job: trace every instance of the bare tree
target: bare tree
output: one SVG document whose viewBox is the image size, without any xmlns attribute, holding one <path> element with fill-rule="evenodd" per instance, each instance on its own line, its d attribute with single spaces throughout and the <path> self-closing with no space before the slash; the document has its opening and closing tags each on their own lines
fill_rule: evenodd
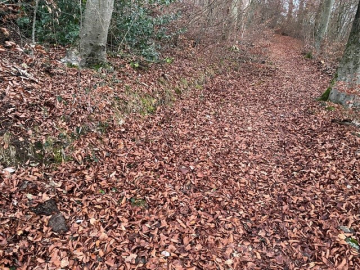
<svg viewBox="0 0 360 270">
<path fill-rule="evenodd" d="M 237 28 L 238 24 L 239 10 L 239 6 L 241 2 L 240 0 L 231 0 L 230 4 L 228 17 L 227 20 L 228 22 L 225 29 L 224 30 L 226 37 L 226 39 L 230 39 L 232 36 L 236 36 Z"/>
<path fill-rule="evenodd" d="M 39 4 L 39 0 L 36 0 L 35 3 L 34 11 L 33 16 L 32 34 L 32 43 L 35 44 L 36 40 L 35 41 L 36 27 L 36 22 L 37 12 Z"/>
<path fill-rule="evenodd" d="M 287 19 L 287 23 L 291 23 L 293 18 L 293 14 L 294 6 L 293 0 L 289 0 L 288 7 Z"/>
<path fill-rule="evenodd" d="M 357 10 L 345 51 L 337 71 L 337 77 L 336 82 L 329 95 L 329 99 L 334 102 L 339 103 L 347 107 L 355 106 L 360 108 L 360 98 L 359 94 L 360 84 L 360 2 L 357 8 Z"/>
<path fill-rule="evenodd" d="M 333 30 L 329 33 L 329 37 L 331 35 L 332 40 L 336 40 L 336 41 L 340 42 L 347 39 L 350 31 L 351 29 L 351 25 L 353 21 L 355 15 L 358 2 L 358 0 L 350 0 L 348 1 L 336 1 L 335 3 L 334 14 L 335 19 L 333 20 L 333 24 L 329 26 L 329 30 Z"/>
<path fill-rule="evenodd" d="M 241 3 L 241 16 L 240 25 L 239 27 L 241 35 L 241 39 L 245 38 L 244 37 L 245 30 L 246 24 L 246 19 L 248 14 L 251 1 L 252 0 L 242 0 Z"/>
<path fill-rule="evenodd" d="M 317 17 L 316 27 L 315 36 L 315 48 L 318 54 L 321 50 L 321 46 L 325 37 L 327 33 L 329 24 L 331 17 L 331 13 L 333 5 L 335 0 L 323 0 L 320 5 Z"/>
<path fill-rule="evenodd" d="M 106 48 L 108 32 L 109 27 L 112 15 L 114 4 L 114 0 L 87 0 L 86 5 L 84 17 L 84 21 L 82 27 L 80 35 L 80 44 L 81 66 L 89 66 L 100 63 L 106 63 Z"/>
</svg>

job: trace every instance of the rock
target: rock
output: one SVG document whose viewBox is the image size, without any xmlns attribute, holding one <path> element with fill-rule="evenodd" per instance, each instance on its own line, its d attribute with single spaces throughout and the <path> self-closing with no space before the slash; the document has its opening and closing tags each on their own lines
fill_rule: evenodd
<svg viewBox="0 0 360 270">
<path fill-rule="evenodd" d="M 55 213 L 59 213 L 60 212 L 58 208 L 54 199 L 50 199 L 42 203 L 38 204 L 36 207 L 30 208 L 31 211 L 38 215 L 51 215 Z"/>
<path fill-rule="evenodd" d="M 69 230 L 67 226 L 66 221 L 64 217 L 61 213 L 57 213 L 53 215 L 52 216 L 49 220 L 48 224 L 49 228 L 50 226 L 54 232 L 59 233 L 64 233 L 68 231 Z"/>
<path fill-rule="evenodd" d="M 69 230 L 67 226 L 66 221 L 64 217 L 60 212 L 58 208 L 54 199 L 51 199 L 39 204 L 35 207 L 29 209 L 32 211 L 36 214 L 39 215 L 48 215 L 46 216 L 52 215 L 50 219 L 49 218 L 48 226 L 51 227 L 54 232 L 58 233 L 62 232 L 64 233 L 68 231 Z"/>
<path fill-rule="evenodd" d="M 145 256 L 137 256 L 137 258 L 135 260 L 135 264 L 140 264 L 145 265 L 147 262 L 147 260 Z"/>
<path fill-rule="evenodd" d="M 165 257 L 169 257 L 171 255 L 170 252 L 166 251 L 162 251 L 161 254 L 161 255 Z"/>
<path fill-rule="evenodd" d="M 360 108 L 360 98 L 358 95 L 350 94 L 345 93 L 333 88 L 330 93 L 329 98 L 330 101 L 340 104 L 346 108 L 357 107 L 355 108 Z"/>
<path fill-rule="evenodd" d="M 75 49 L 68 49 L 66 55 L 66 57 L 62 58 L 61 61 L 62 63 L 74 66 L 74 67 L 78 67 L 80 63 L 80 59 L 79 52 Z"/>
</svg>

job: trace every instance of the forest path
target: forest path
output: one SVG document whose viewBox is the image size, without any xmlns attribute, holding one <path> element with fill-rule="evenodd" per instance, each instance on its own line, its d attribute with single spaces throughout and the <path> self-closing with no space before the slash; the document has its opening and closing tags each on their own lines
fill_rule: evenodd
<svg viewBox="0 0 360 270">
<path fill-rule="evenodd" d="M 315 100 L 328 87 L 329 77 L 321 73 L 315 65 L 301 54 L 301 43 L 289 37 L 275 36 L 269 46 L 269 60 L 264 64 L 246 64 L 237 72 L 229 72 L 217 77 L 208 84 L 205 91 L 198 97 L 193 97 L 168 111 L 161 126 L 165 160 L 161 170 L 168 180 L 166 186 L 175 193 L 177 198 L 167 206 L 177 212 L 176 218 L 187 224 L 184 228 L 206 252 L 191 250 L 190 261 L 203 269 L 212 269 L 228 263 L 234 269 L 265 269 L 271 268 L 296 269 L 348 267 L 353 268 L 360 267 L 359 258 L 349 256 L 350 247 L 339 239 L 339 226 L 347 226 L 359 233 L 359 156 L 357 152 L 360 142 L 345 128 L 331 123 L 331 114 Z M 196 216 L 199 220 L 197 225 L 191 225 Z M 200 254 L 208 258 L 204 263 Z"/>
<path fill-rule="evenodd" d="M 360 267 L 359 258 L 350 256 L 350 248 L 343 240 L 339 245 L 339 226 L 348 226 L 351 231 L 360 232 L 359 215 L 359 156 L 356 152 L 360 142 L 348 132 L 348 128 L 331 123 L 331 113 L 315 101 L 328 85 L 329 77 L 322 74 L 311 61 L 306 60 L 301 54 L 301 45 L 291 37 L 275 36 L 269 46 L 269 60 L 264 64 L 243 64 L 238 71 L 225 72 L 207 83 L 205 89 L 154 116 L 136 132 L 147 157 L 138 168 L 148 167 L 150 178 L 142 182 L 144 195 L 152 205 L 162 204 L 148 210 L 148 216 L 162 217 L 167 220 L 166 240 L 178 238 L 169 248 L 180 256 L 171 261 L 170 265 L 196 266 L 200 269 L 226 269 L 226 265 L 235 269 L 296 269 L 348 267 Z M 151 166 L 155 156 L 156 164 Z"/>
<path fill-rule="evenodd" d="M 184 93 L 174 104 L 158 108 L 157 112 L 146 117 L 131 116 L 121 125 L 114 126 L 105 133 L 89 132 L 74 143 L 73 159 L 58 165 L 55 169 L 42 172 L 40 168 L 25 168 L 0 182 L 5 200 L 0 213 L 0 226 L 4 226 L 0 233 L 0 265 L 23 265 L 21 269 L 56 269 L 61 268 L 82 269 L 236 269 L 360 269 L 360 256 L 353 256 L 360 236 L 360 163 L 359 138 L 351 134 L 356 131 L 353 127 L 332 123 L 331 119 L 337 117 L 337 111 L 326 110 L 316 99 L 328 85 L 329 78 L 321 73 L 312 62 L 301 56 L 301 45 L 291 37 L 274 36 L 268 44 L 268 59 L 263 63 L 242 63 L 234 56 L 203 85 Z M 50 198 L 56 198 L 59 209 L 64 215 L 69 228 L 68 233 L 54 234 L 48 226 L 48 217 L 36 215 L 30 211 L 31 207 Z"/>
</svg>

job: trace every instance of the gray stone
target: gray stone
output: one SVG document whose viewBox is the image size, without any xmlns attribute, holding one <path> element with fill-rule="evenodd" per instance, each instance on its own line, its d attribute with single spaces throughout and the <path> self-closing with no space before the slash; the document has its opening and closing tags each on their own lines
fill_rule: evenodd
<svg viewBox="0 0 360 270">
<path fill-rule="evenodd" d="M 38 204 L 36 207 L 30 208 L 31 211 L 38 215 L 51 215 L 54 213 L 59 213 L 59 209 L 57 207 L 56 203 L 54 199 L 50 199 L 42 203 Z"/>
<path fill-rule="evenodd" d="M 51 219 L 50 217 L 48 224 L 50 228 L 51 227 L 54 232 L 59 233 L 64 233 L 68 231 L 69 230 L 67 226 L 66 221 L 64 217 L 61 213 L 57 213 L 57 214 L 52 215 Z"/>
<path fill-rule="evenodd" d="M 79 52 L 78 53 L 77 49 L 68 49 L 66 53 L 66 57 L 62 58 L 61 61 L 62 63 L 67 64 L 78 67 L 80 63 L 80 59 Z"/>
</svg>

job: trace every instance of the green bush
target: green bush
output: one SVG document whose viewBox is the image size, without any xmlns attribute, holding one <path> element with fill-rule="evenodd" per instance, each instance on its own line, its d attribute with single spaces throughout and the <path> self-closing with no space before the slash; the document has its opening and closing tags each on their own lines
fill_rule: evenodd
<svg viewBox="0 0 360 270">
<path fill-rule="evenodd" d="M 168 28 L 169 24 L 178 18 L 179 14 L 164 11 L 164 7 L 177 0 L 150 0 L 146 1 L 142 0 L 135 1 L 129 0 L 117 0 L 115 3 L 111 26 L 109 31 L 108 40 L 109 50 L 116 51 L 120 50 L 125 53 L 139 55 L 150 61 L 158 60 L 161 41 L 162 42 L 170 39 L 179 33 L 170 33 Z M 50 1 L 40 0 L 37 13 L 36 32 L 36 42 L 65 45 L 73 44 L 79 39 L 80 24 L 81 20 L 79 2 L 72 0 L 64 0 Z M 29 1 L 20 2 L 20 9 L 17 23 L 23 35 L 31 39 L 34 3 Z M 82 11 L 85 11 L 86 0 L 82 0 Z"/>
<path fill-rule="evenodd" d="M 80 24 L 80 9 L 78 1 L 64 0 L 58 0 L 55 2 L 49 2 L 49 5 L 45 0 L 40 0 L 37 13 L 36 30 L 36 42 L 65 45 L 72 44 L 76 42 L 79 36 Z M 21 4 L 19 18 L 17 19 L 17 23 L 23 35 L 28 38 L 31 38 L 34 6 L 25 2 Z"/>
<path fill-rule="evenodd" d="M 167 26 L 173 21 L 177 19 L 180 14 L 159 14 L 158 9 L 169 4 L 175 0 L 162 0 L 144 1 L 136 1 L 123 0 L 119 1 L 116 1 L 113 15 L 112 24 L 109 33 L 109 42 L 113 50 L 117 50 L 119 49 L 128 53 L 140 55 L 146 59 L 152 61 L 157 60 L 159 56 L 160 42 L 171 38 L 173 35 L 169 33 Z"/>
</svg>

